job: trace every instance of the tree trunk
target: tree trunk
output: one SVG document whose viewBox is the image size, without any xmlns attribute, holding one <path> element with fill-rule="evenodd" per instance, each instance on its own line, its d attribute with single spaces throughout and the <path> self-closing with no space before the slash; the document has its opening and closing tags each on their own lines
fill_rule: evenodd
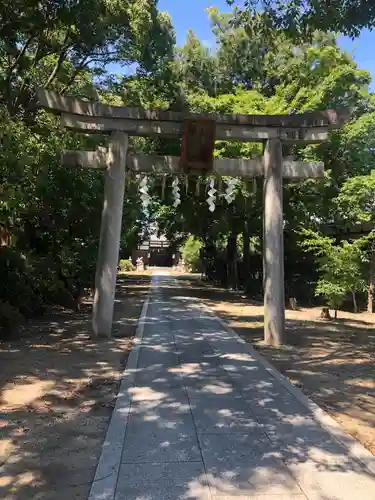
<svg viewBox="0 0 375 500">
<path fill-rule="evenodd" d="M 370 314 L 375 312 L 375 240 L 374 242 L 373 240 L 371 249 L 370 266 L 370 282 L 368 290 L 368 297 L 367 310 Z"/>
<path fill-rule="evenodd" d="M 250 251 L 249 240 L 248 221 L 246 220 L 244 221 L 243 236 L 243 285 L 245 290 L 247 290 L 248 283 L 249 279 L 250 263 Z"/>
<path fill-rule="evenodd" d="M 289 299 L 289 303 L 291 310 L 297 311 L 295 310 L 299 309 L 297 307 L 297 301 L 295 297 L 290 297 Z"/>
<path fill-rule="evenodd" d="M 337 308 L 335 308 L 334 314 L 334 318 L 336 321 L 338 313 L 338 312 Z"/>
<path fill-rule="evenodd" d="M 229 288 L 238 289 L 236 266 L 237 256 L 237 234 L 233 231 L 228 239 L 227 246 L 227 256 L 226 254 L 227 262 L 227 287 Z"/>
<path fill-rule="evenodd" d="M 235 259 L 233 263 L 234 275 L 234 282 L 235 290 L 238 290 L 239 288 L 238 270 L 238 264 L 237 251 L 236 254 Z"/>
<path fill-rule="evenodd" d="M 358 313 L 358 307 L 356 299 L 356 295 L 354 291 L 352 291 L 353 305 L 354 313 Z"/>
<path fill-rule="evenodd" d="M 320 317 L 321 319 L 330 320 L 332 319 L 330 315 L 329 307 L 323 307 L 321 312 Z"/>
</svg>

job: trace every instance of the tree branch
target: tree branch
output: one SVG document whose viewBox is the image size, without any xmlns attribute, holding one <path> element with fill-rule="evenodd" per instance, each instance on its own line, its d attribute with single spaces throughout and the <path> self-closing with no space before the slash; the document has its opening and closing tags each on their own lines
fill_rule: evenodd
<svg viewBox="0 0 375 500">
<path fill-rule="evenodd" d="M 69 88 L 74 82 L 76 78 L 79 74 L 90 62 L 88 59 L 88 56 L 86 56 L 81 62 L 78 67 L 77 67 L 73 73 L 73 74 L 66 85 L 62 88 L 61 93 L 62 94 L 64 94 L 66 90 L 70 89 Z"/>
<path fill-rule="evenodd" d="M 69 47 L 67 43 L 69 35 L 69 30 L 68 30 L 65 35 L 60 54 L 58 58 L 58 60 L 44 87 L 46 88 L 52 83 L 56 76 L 61 66 L 65 60 Z"/>
<path fill-rule="evenodd" d="M 25 43 L 23 47 L 19 52 L 13 63 L 11 65 L 9 69 L 9 80 L 11 77 L 11 73 L 13 72 L 21 58 L 23 57 L 26 51 L 30 45 L 34 38 L 32 35 Z"/>
<path fill-rule="evenodd" d="M 51 84 L 57 75 L 58 72 L 61 66 L 65 60 L 67 51 L 67 48 L 64 48 L 61 52 L 59 56 L 58 60 L 47 81 L 44 86 L 46 88 Z"/>
</svg>

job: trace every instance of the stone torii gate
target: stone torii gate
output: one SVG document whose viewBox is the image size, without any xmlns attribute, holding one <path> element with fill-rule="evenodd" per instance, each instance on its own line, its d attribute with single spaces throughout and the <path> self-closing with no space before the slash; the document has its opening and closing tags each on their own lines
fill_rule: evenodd
<svg viewBox="0 0 375 500">
<path fill-rule="evenodd" d="M 210 173 L 222 176 L 241 177 L 264 177 L 264 249 L 263 253 L 264 279 L 264 336 L 266 343 L 276 345 L 285 342 L 284 254 L 283 243 L 283 179 L 318 178 L 324 176 L 324 165 L 320 163 L 282 160 L 282 143 L 318 143 L 327 140 L 329 128 L 338 128 L 345 120 L 344 114 L 333 110 L 295 115 L 199 115 L 165 111 L 111 106 L 96 102 L 90 102 L 64 96 L 37 88 L 38 106 L 61 115 L 61 126 L 78 132 L 110 135 L 108 148 L 99 148 L 95 151 L 84 151 L 66 152 L 62 159 L 63 163 L 70 166 L 105 169 L 105 187 L 98 258 L 97 263 L 92 321 L 93 330 L 96 335 L 111 335 L 120 239 L 126 169 L 138 172 L 153 172 L 175 174 L 185 173 L 183 162 L 179 157 L 167 156 L 152 156 L 128 153 L 128 136 L 153 136 L 182 137 L 187 121 L 195 120 L 199 124 L 202 119 L 210 122 L 214 135 L 211 139 L 250 142 L 261 142 L 265 145 L 263 159 L 212 159 Z M 188 172 L 194 174 L 194 169 Z"/>
</svg>

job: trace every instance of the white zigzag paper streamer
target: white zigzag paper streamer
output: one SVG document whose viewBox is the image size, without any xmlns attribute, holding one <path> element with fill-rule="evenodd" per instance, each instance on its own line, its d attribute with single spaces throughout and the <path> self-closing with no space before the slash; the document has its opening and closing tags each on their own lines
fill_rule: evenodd
<svg viewBox="0 0 375 500">
<path fill-rule="evenodd" d="M 143 209 L 144 208 L 145 209 L 149 206 L 151 198 L 149 195 L 148 190 L 149 189 L 147 176 L 144 176 L 141 181 L 139 185 L 140 199 L 141 197 Z"/>
<path fill-rule="evenodd" d="M 206 200 L 209 207 L 209 209 L 212 213 L 215 210 L 216 206 L 215 207 L 216 199 L 216 195 L 217 191 L 214 186 L 215 186 L 215 180 L 213 179 L 211 179 L 209 183 L 209 187 L 208 196 L 207 200 Z"/>
<path fill-rule="evenodd" d="M 227 186 L 225 190 L 224 198 L 225 198 L 228 204 L 230 204 L 234 201 L 235 197 L 235 189 L 237 185 L 237 179 L 233 178 L 229 178 L 231 179 L 226 179 L 225 182 Z"/>
<path fill-rule="evenodd" d="M 181 202 L 180 195 L 179 180 L 176 176 L 173 180 L 172 185 L 172 193 L 174 201 L 173 205 L 176 209 Z"/>
</svg>

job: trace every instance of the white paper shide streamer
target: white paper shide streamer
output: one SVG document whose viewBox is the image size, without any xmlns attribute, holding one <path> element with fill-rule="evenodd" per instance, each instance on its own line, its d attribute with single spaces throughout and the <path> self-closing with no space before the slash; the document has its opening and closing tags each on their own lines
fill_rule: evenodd
<svg viewBox="0 0 375 500">
<path fill-rule="evenodd" d="M 215 188 L 215 180 L 213 179 L 212 178 L 209 182 L 209 188 L 207 202 L 210 211 L 213 212 L 215 209 L 216 195 L 217 191 Z"/>
<path fill-rule="evenodd" d="M 226 186 L 224 197 L 228 204 L 230 204 L 234 201 L 235 197 L 235 189 L 237 185 L 237 179 L 235 178 L 230 178 L 225 180 Z"/>
<path fill-rule="evenodd" d="M 172 193 L 174 201 L 173 205 L 175 208 L 179 206 L 181 202 L 180 193 L 179 181 L 178 177 L 176 177 L 173 179 L 172 186 Z"/>
<path fill-rule="evenodd" d="M 147 176 L 144 176 L 140 182 L 139 187 L 140 197 L 142 201 L 142 205 L 144 209 L 147 209 L 150 203 L 151 198 L 148 192 L 149 187 L 148 182 Z"/>
</svg>

